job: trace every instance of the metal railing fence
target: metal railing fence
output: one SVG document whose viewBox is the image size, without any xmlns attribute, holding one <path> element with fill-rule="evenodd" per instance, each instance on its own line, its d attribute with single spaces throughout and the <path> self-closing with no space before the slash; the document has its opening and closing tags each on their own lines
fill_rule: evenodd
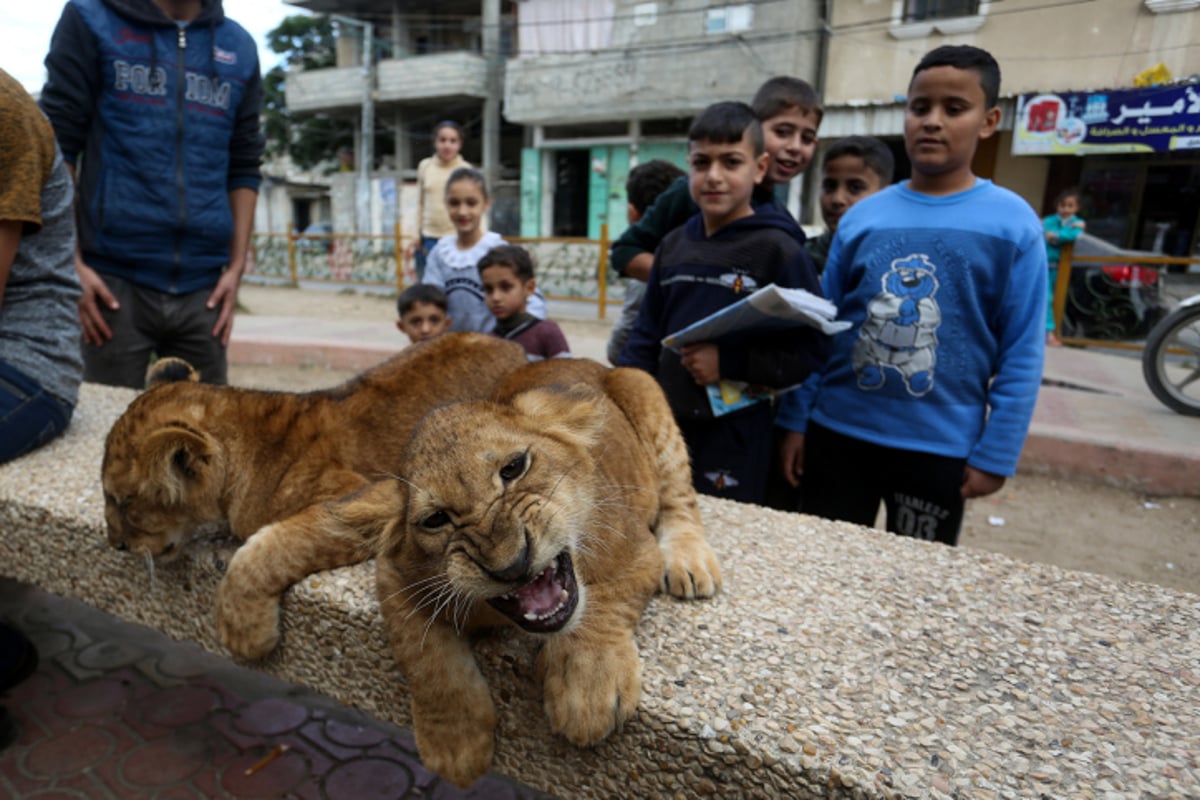
<svg viewBox="0 0 1200 800">
<path fill-rule="evenodd" d="M 348 286 L 393 287 L 398 291 L 416 282 L 415 270 L 407 251 L 415 237 L 404 234 L 398 223 L 391 234 L 345 234 L 255 233 L 252 242 L 254 259 L 247 276 L 282 280 L 298 286 L 303 282 L 330 283 Z M 539 288 L 548 299 L 596 303 L 598 319 L 605 319 L 608 305 L 621 300 L 624 286 L 608 266 L 609 249 L 608 226 L 603 224 L 599 239 L 575 237 L 505 237 L 508 242 L 525 246 L 533 256 Z"/>
</svg>

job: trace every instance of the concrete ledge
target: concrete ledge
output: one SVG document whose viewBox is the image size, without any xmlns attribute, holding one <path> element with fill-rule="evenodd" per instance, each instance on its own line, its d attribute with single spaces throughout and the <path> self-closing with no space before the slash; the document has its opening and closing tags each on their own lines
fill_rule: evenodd
<svg viewBox="0 0 1200 800">
<path fill-rule="evenodd" d="M 499 710 L 495 770 L 563 797 L 666 796 L 910 798 L 921 797 L 1195 797 L 1200 790 L 1200 596 L 912 541 L 865 529 L 701 498 L 709 539 L 723 561 L 727 590 L 711 603 L 682 603 L 661 599 L 652 603 L 637 637 L 645 665 L 640 712 L 631 724 L 597 748 L 580 750 L 549 734 L 533 673 L 533 645 L 518 635 L 496 635 L 476 648 Z M 217 651 L 211 615 L 212 595 L 231 551 L 230 542 L 206 543 L 152 579 L 145 565 L 104 542 L 99 467 L 105 433 L 133 395 L 130 391 L 85 385 L 74 425 L 63 440 L 0 469 L 0 572 Z M 409 713 L 378 615 L 370 564 L 312 576 L 286 594 L 282 648 L 261 668 L 403 725 Z"/>
</svg>

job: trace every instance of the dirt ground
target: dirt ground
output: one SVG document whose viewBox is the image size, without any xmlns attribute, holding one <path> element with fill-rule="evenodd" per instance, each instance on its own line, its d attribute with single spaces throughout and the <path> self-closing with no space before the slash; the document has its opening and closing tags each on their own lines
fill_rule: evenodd
<svg viewBox="0 0 1200 800">
<path fill-rule="evenodd" d="M 960 543 L 964 547 L 1001 553 L 1021 560 L 1054 564 L 1065 568 L 1154 583 L 1200 594 L 1200 498 L 1150 497 L 1102 485 L 1057 479 L 1021 472 L 993 496 L 969 502 Z M 245 285 L 240 296 L 243 314 L 391 320 L 395 318 L 394 296 L 310 289 L 274 288 Z M 301 391 L 335 385 L 351 377 L 353 373 L 309 367 L 268 367 L 231 365 L 230 378 L 235 385 Z M 608 327 L 594 321 L 560 321 L 573 350 L 602 353 Z M 615 319 L 615 308 L 607 316 Z"/>
</svg>

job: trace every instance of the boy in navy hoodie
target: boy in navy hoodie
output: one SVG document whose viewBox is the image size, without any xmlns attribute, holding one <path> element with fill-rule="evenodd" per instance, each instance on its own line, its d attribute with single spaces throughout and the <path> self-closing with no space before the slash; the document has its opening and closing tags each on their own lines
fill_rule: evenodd
<svg viewBox="0 0 1200 800">
<path fill-rule="evenodd" d="M 749 502 L 763 502 L 771 453 L 772 411 L 769 401 L 756 402 L 726 414 L 714 416 L 706 387 L 726 379 L 771 389 L 782 389 L 799 383 L 823 361 L 825 346 L 822 333 L 810 328 L 689 345 L 679 353 L 660 347 L 661 338 L 732 304 L 768 284 L 819 292 L 815 270 L 803 246 L 803 237 L 793 220 L 770 203 L 753 208 L 750 197 L 768 168 L 761 126 L 752 109 L 739 101 L 711 104 L 695 118 L 689 131 L 690 192 L 701 211 L 665 237 L 656 252 L 642 307 L 618 363 L 650 371 L 662 386 L 689 447 L 695 488 L 706 494 Z"/>
</svg>

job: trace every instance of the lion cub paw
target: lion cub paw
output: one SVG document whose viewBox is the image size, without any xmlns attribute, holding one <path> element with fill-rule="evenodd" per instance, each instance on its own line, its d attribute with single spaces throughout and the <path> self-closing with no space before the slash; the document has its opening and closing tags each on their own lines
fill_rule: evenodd
<svg viewBox="0 0 1200 800">
<path fill-rule="evenodd" d="M 249 660 L 259 660 L 269 654 L 277 645 L 279 638 L 279 597 L 256 591 L 251 577 L 246 575 L 248 570 L 242 569 L 244 558 L 239 562 L 240 550 L 231 561 L 226 575 L 218 587 L 215 611 L 218 635 L 222 644 L 234 655 Z"/>
<path fill-rule="evenodd" d="M 218 635 L 222 644 L 235 656 L 249 660 L 259 660 L 265 657 L 277 646 L 279 639 L 279 604 L 277 598 L 258 598 L 252 603 L 245 603 L 223 599 L 225 593 L 219 591 L 216 614 Z"/>
<path fill-rule="evenodd" d="M 720 568 L 715 554 L 705 539 L 696 537 L 661 544 L 665 565 L 661 588 L 663 592 L 675 597 L 689 599 L 711 597 L 720 590 L 722 583 Z"/>
<path fill-rule="evenodd" d="M 425 767 L 464 790 L 485 774 L 491 768 L 494 746 L 494 718 L 491 725 L 474 718 L 468 713 L 456 724 L 444 724 L 432 725 L 424 724 L 418 715 L 414 714 L 414 727 L 420 758 Z"/>
<path fill-rule="evenodd" d="M 630 640 L 608 648 L 597 648 L 565 646 L 544 648 L 540 657 L 540 667 L 543 674 L 544 707 L 552 729 L 576 745 L 587 746 L 597 744 L 633 716 L 640 698 L 641 682 L 641 665 L 635 645 Z"/>
</svg>

